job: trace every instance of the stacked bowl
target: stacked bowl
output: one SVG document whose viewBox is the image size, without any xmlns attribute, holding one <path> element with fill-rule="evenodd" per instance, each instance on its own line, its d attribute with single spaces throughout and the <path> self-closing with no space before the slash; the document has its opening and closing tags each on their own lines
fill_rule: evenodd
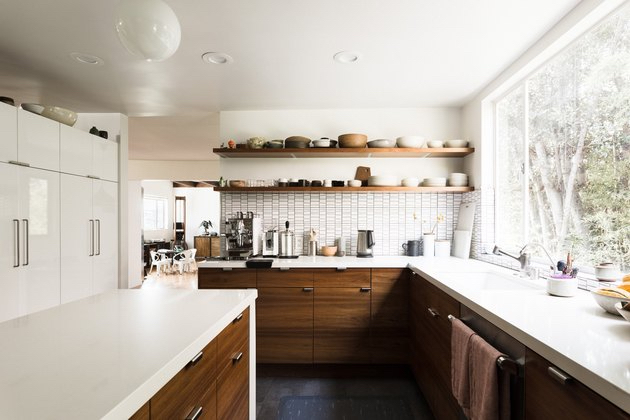
<svg viewBox="0 0 630 420">
<path fill-rule="evenodd" d="M 442 187 L 446 186 L 446 182 L 447 182 L 446 178 L 442 177 L 434 177 L 432 178 L 425 178 L 422 184 L 422 186 L 427 187 Z"/>
<path fill-rule="evenodd" d="M 468 175 L 463 173 L 451 173 L 448 178 L 448 185 L 450 186 L 459 187 L 468 186 Z"/>
</svg>

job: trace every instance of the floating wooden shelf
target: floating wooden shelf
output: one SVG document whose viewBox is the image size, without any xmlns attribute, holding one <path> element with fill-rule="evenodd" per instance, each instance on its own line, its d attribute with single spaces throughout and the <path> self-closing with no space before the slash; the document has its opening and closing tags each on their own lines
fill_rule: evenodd
<svg viewBox="0 0 630 420">
<path fill-rule="evenodd" d="M 382 187 L 369 186 L 365 187 L 233 187 L 215 187 L 214 190 L 220 192 L 310 192 L 386 192 L 454 192 L 458 193 L 474 191 L 474 187 Z"/>
<path fill-rule="evenodd" d="M 374 157 L 389 158 L 408 158 L 417 157 L 422 158 L 455 157 L 461 157 L 466 156 L 474 152 L 474 148 L 312 148 L 254 149 L 242 148 L 238 149 L 220 148 L 214 148 L 212 152 L 223 158 L 370 158 Z"/>
</svg>

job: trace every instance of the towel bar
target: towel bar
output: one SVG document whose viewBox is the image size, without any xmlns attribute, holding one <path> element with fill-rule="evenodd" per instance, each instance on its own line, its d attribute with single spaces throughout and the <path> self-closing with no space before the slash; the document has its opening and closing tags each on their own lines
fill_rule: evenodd
<svg viewBox="0 0 630 420">
<path fill-rule="evenodd" d="M 499 356 L 496 361 L 497 365 L 500 369 L 509 373 L 512 375 L 517 376 L 519 375 L 519 367 L 518 363 L 514 360 L 506 356 Z M 450 322 L 457 318 L 450 314 L 447 317 Z"/>
</svg>

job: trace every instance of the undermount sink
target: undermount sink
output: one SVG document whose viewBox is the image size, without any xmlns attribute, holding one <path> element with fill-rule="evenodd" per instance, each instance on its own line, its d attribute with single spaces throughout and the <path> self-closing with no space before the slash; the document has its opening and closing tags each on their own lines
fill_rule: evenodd
<svg viewBox="0 0 630 420">
<path fill-rule="evenodd" d="M 478 290 L 495 291 L 529 290 L 534 289 L 539 289 L 544 287 L 530 280 L 518 277 L 518 273 L 510 274 L 491 271 L 486 271 L 482 272 L 473 272 L 465 273 L 461 272 L 455 273 L 441 273 L 440 277 L 457 283 L 459 287 Z"/>
</svg>

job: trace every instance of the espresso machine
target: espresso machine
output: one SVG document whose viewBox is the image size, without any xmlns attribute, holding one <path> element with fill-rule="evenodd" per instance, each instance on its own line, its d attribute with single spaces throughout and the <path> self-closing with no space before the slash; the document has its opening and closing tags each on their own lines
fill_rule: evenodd
<svg viewBox="0 0 630 420">
<path fill-rule="evenodd" d="M 261 218 L 255 217 L 252 212 L 247 212 L 246 216 L 242 212 L 238 212 L 235 216 L 226 220 L 225 225 L 225 248 L 222 256 L 226 259 L 231 260 L 246 259 L 261 253 L 261 245 L 262 223 Z"/>
<path fill-rule="evenodd" d="M 263 235 L 262 240 L 262 253 L 263 257 L 278 257 L 279 253 L 278 231 L 277 228 L 267 230 Z"/>
</svg>

